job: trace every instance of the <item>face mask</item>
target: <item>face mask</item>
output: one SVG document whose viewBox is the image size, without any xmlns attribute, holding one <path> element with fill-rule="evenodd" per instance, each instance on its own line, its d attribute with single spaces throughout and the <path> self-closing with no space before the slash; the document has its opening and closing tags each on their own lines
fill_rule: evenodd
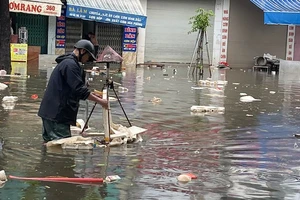
<svg viewBox="0 0 300 200">
<path fill-rule="evenodd" d="M 82 57 L 87 53 L 86 51 L 83 55 L 79 49 L 79 62 L 82 62 Z"/>
</svg>

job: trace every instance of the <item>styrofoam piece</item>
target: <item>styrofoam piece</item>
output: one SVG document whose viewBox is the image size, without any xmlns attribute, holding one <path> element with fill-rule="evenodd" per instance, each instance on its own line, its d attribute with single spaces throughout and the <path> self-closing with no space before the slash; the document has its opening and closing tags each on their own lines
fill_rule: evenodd
<svg viewBox="0 0 300 200">
<path fill-rule="evenodd" d="M 65 138 L 51 141 L 47 142 L 46 145 L 47 147 L 60 146 L 65 149 L 92 149 L 91 146 L 92 148 L 95 142 L 92 138 L 85 138 L 81 136 L 73 136 L 71 137 Z"/>
<path fill-rule="evenodd" d="M 134 126 L 127 128 L 128 130 L 128 131 L 127 131 L 122 131 L 111 128 L 111 131 L 115 134 L 111 134 L 110 137 L 111 139 L 118 138 L 123 138 L 128 137 L 128 133 L 129 130 L 131 135 L 132 136 L 134 136 L 142 133 L 148 130 L 146 129 L 135 126 Z M 88 133 L 89 132 L 82 134 L 87 137 L 96 137 L 105 136 L 105 133 L 92 132 Z M 142 141 L 142 138 L 139 138 L 140 141 Z"/>
<path fill-rule="evenodd" d="M 77 136 L 81 134 L 82 130 L 82 128 L 75 126 L 70 126 L 71 134 L 72 136 L 76 136 L 77 134 Z M 85 131 L 89 131 L 90 129 L 91 128 L 87 128 L 86 130 L 85 128 Z"/>
<path fill-rule="evenodd" d="M 1 170 L 0 173 L 0 188 L 4 187 L 5 183 L 7 182 L 7 178 L 6 174 L 4 170 Z"/>
<path fill-rule="evenodd" d="M 122 179 L 117 175 L 113 175 L 111 176 L 107 176 L 105 179 L 105 181 L 110 182 Z"/>
<path fill-rule="evenodd" d="M 112 139 L 115 138 L 133 137 L 135 137 L 135 136 L 144 132 L 148 130 L 140 127 L 134 126 L 133 126 L 128 128 L 126 127 L 117 129 L 111 128 L 111 129 L 114 134 L 111 134 L 110 136 Z"/>
<path fill-rule="evenodd" d="M 224 107 L 207 106 L 206 106 L 192 106 L 191 109 L 192 113 L 224 113 L 225 109 Z"/>
<path fill-rule="evenodd" d="M 93 149 L 93 143 L 86 143 L 88 144 L 84 143 L 65 143 L 60 146 L 64 149 L 82 150 L 89 150 Z"/>
<path fill-rule="evenodd" d="M 204 80 L 199 80 L 198 83 L 199 86 L 204 86 L 215 87 L 219 85 L 223 85 L 223 86 L 227 85 L 228 81 L 224 81 L 218 80 L 219 81 Z"/>
<path fill-rule="evenodd" d="M 240 96 L 240 101 L 243 102 L 248 102 L 261 101 L 261 99 L 255 99 L 254 97 L 250 96 L 242 96 L 241 98 Z"/>
<path fill-rule="evenodd" d="M 7 75 L 7 71 L 5 70 L 0 70 L 0 76 L 4 76 Z"/>
<path fill-rule="evenodd" d="M 14 103 L 16 102 L 2 102 L 2 107 L 6 110 L 13 110 L 16 104 Z"/>
<path fill-rule="evenodd" d="M 7 88 L 9 86 L 3 83 L 0 83 L 0 90 L 3 90 Z"/>
<path fill-rule="evenodd" d="M 14 96 L 4 96 L 2 100 L 4 102 L 14 102 L 18 101 L 18 97 Z"/>
</svg>

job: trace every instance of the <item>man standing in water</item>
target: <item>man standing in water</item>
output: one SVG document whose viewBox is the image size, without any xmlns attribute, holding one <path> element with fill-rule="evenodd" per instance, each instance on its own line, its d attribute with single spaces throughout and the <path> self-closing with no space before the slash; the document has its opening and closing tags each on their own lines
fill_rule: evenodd
<svg viewBox="0 0 300 200">
<path fill-rule="evenodd" d="M 45 143 L 52 140 L 71 137 L 70 125 L 76 125 L 76 120 L 79 107 L 79 101 L 88 99 L 100 104 L 103 108 L 107 109 L 107 101 L 89 91 L 85 83 L 85 72 L 78 62 L 85 63 L 91 60 L 96 60 L 94 53 L 94 46 L 89 40 L 79 40 L 74 46 L 74 51 L 70 54 L 61 55 L 55 60 L 58 64 L 54 69 L 51 75 L 42 101 L 40 107 L 38 114 L 42 119 L 43 125 L 43 131 L 42 135 Z"/>
</svg>

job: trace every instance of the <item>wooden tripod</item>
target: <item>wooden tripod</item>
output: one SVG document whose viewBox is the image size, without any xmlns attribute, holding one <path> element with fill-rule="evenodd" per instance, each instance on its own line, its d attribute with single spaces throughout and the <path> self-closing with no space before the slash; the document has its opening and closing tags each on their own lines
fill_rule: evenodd
<svg viewBox="0 0 300 200">
<path fill-rule="evenodd" d="M 208 41 L 207 34 L 206 30 L 199 30 L 195 45 L 195 46 L 192 58 L 189 66 L 193 68 L 192 73 L 193 77 L 195 73 L 196 70 L 196 76 L 198 73 L 200 77 L 203 77 L 203 71 L 204 73 L 203 66 L 204 65 L 203 58 L 203 54 L 204 49 L 203 44 L 205 39 L 205 43 L 207 52 L 208 61 L 210 78 L 211 76 L 211 69 L 210 71 L 211 62 L 209 52 L 209 46 Z M 195 58 L 196 56 L 196 60 Z"/>
</svg>

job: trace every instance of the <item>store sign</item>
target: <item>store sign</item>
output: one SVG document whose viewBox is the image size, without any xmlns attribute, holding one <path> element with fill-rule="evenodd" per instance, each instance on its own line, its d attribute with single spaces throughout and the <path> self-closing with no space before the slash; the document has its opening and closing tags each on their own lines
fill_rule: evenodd
<svg viewBox="0 0 300 200">
<path fill-rule="evenodd" d="M 27 62 L 28 46 L 27 44 L 19 43 L 12 43 L 10 44 L 11 56 L 11 61 L 20 61 Z"/>
<path fill-rule="evenodd" d="M 61 5 L 57 4 L 46 3 L 29 1 L 23 0 L 9 0 L 9 11 L 12 12 L 19 12 L 33 14 L 37 14 L 51 16 L 60 16 L 61 14 Z"/>
<path fill-rule="evenodd" d="M 66 34 L 66 10 L 65 6 L 62 7 L 61 16 L 56 18 L 56 48 L 65 48 Z"/>
<path fill-rule="evenodd" d="M 296 29 L 295 25 L 289 25 L 288 27 L 287 42 L 286 59 L 287 60 L 293 61 L 294 60 L 294 56 L 295 42 Z"/>
<path fill-rule="evenodd" d="M 135 27 L 130 27 L 126 26 L 124 27 L 123 40 L 123 51 L 126 52 L 136 52 L 136 48 L 137 44 L 136 45 L 137 33 L 137 28 Z"/>
<path fill-rule="evenodd" d="M 91 20 L 100 22 L 117 24 L 127 26 L 140 27 L 144 28 L 146 24 L 146 21 L 147 17 L 145 16 L 130 14 L 112 11 L 99 9 L 95 8 L 88 8 L 79 6 L 71 5 L 67 5 L 67 8 L 66 17 L 83 19 L 84 20 Z"/>
</svg>

